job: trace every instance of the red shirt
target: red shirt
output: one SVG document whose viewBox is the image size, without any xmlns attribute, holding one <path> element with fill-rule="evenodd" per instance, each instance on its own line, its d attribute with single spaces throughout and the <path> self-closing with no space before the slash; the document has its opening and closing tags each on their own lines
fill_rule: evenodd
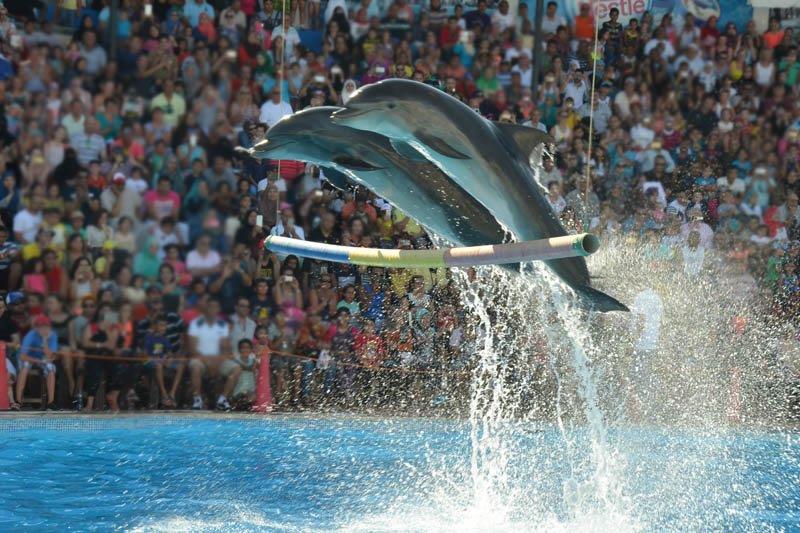
<svg viewBox="0 0 800 533">
<path fill-rule="evenodd" d="M 45 271 L 44 274 L 47 280 L 47 285 L 50 291 L 57 294 L 62 290 L 62 281 L 63 271 L 60 266 L 56 265 L 53 269 L 49 271 Z"/>
<path fill-rule="evenodd" d="M 157 221 L 167 217 L 172 216 L 175 211 L 180 209 L 181 203 L 181 197 L 174 191 L 169 191 L 165 196 L 156 190 L 149 190 L 144 194 L 143 199 L 148 208 L 154 211 Z"/>
<path fill-rule="evenodd" d="M 776 32 L 767 32 L 763 34 L 763 39 L 765 46 L 769 49 L 774 49 L 780 44 L 784 37 L 784 30 L 780 30 Z"/>
<path fill-rule="evenodd" d="M 593 40 L 595 32 L 594 20 L 593 16 L 579 16 L 581 15 L 575 17 L 574 22 L 575 26 L 574 33 L 575 38 L 583 40 Z"/>
<path fill-rule="evenodd" d="M 458 43 L 459 38 L 460 34 L 460 28 L 458 27 L 454 30 L 450 29 L 449 25 L 445 25 L 440 31 L 439 36 L 439 43 L 441 47 L 453 46 Z"/>
</svg>

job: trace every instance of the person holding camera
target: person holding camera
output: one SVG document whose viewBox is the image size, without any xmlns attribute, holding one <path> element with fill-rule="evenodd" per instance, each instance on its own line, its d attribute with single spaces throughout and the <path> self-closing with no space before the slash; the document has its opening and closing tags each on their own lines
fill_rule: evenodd
<svg viewBox="0 0 800 533">
<path fill-rule="evenodd" d="M 297 239 L 305 240 L 305 233 L 303 228 L 295 223 L 294 214 L 291 207 L 282 207 L 279 222 L 274 226 L 270 232 L 271 235 L 276 236 L 280 236 Z M 278 255 L 279 259 L 282 261 L 286 257 Z"/>
</svg>

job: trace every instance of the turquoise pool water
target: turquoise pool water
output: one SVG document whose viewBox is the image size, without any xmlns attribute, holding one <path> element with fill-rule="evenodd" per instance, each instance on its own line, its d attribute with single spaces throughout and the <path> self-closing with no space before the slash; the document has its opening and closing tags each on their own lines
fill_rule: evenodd
<svg viewBox="0 0 800 533">
<path fill-rule="evenodd" d="M 610 516 L 594 495 L 580 494 L 587 478 L 613 475 L 597 471 L 581 429 L 566 438 L 553 427 L 514 426 L 501 446 L 492 449 L 502 456 L 488 468 L 472 463 L 468 424 L 450 421 L 280 417 L 232 419 L 167 416 L 131 417 L 2 418 L 0 450 L 0 531 L 131 530 L 146 531 L 499 531 L 636 529 L 645 531 L 800 530 L 800 440 L 797 435 L 737 432 L 699 433 L 650 429 L 621 429 L 609 434 L 609 445 L 622 467 L 615 482 L 622 490 L 609 496 L 619 516 Z M 609 485 L 602 480 L 592 487 Z"/>
</svg>

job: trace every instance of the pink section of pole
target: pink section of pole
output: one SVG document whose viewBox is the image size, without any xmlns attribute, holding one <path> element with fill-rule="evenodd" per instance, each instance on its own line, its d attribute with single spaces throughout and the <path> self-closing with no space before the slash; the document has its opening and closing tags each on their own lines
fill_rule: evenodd
<svg viewBox="0 0 800 533">
<path fill-rule="evenodd" d="M 503 264 L 536 260 L 549 260 L 589 255 L 595 251 L 599 245 L 597 238 L 589 234 L 577 234 L 532 241 L 448 249 L 444 251 L 444 263 L 449 266 L 471 266 L 493 264 Z"/>
<path fill-rule="evenodd" d="M 252 409 L 255 412 L 272 412 L 271 376 L 270 365 L 270 355 L 268 349 L 264 349 L 260 357 L 259 367 L 256 384 L 255 399 Z"/>
<path fill-rule="evenodd" d="M 2 389 L 0 392 L 0 410 L 9 410 L 10 407 L 8 393 L 8 377 L 6 357 L 6 345 L 4 342 L 0 342 L 0 384 L 2 384 Z"/>
</svg>

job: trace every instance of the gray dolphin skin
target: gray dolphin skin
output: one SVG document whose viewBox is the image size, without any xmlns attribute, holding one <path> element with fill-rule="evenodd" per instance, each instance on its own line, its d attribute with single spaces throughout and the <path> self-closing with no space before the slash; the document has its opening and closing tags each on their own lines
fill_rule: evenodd
<svg viewBox="0 0 800 533">
<path fill-rule="evenodd" d="M 316 107 L 304 110 L 282 119 L 269 129 L 266 139 L 247 151 L 252 157 L 300 160 L 316 164 L 323 168 L 341 172 L 386 199 L 430 230 L 458 246 L 471 246 L 504 242 L 508 235 L 487 209 L 450 179 L 438 168 L 418 154 L 415 160 L 399 155 L 389 139 L 374 133 L 357 130 L 334 124 L 330 118 L 332 113 L 342 108 Z M 412 158 L 416 152 L 411 147 L 404 148 Z"/>
<path fill-rule="evenodd" d="M 456 99 L 431 86 L 410 80 L 391 79 L 364 86 L 351 95 L 345 108 L 333 114 L 333 121 L 343 126 L 381 134 L 397 142 L 408 143 L 441 169 L 465 190 L 478 200 L 519 240 L 532 240 L 566 235 L 565 230 L 536 183 L 529 165 L 528 156 L 535 146 L 549 140 L 548 136 L 533 128 L 490 122 Z M 627 307 L 612 297 L 591 287 L 588 269 L 584 257 L 546 261 L 549 268 L 587 301 L 592 308 L 599 311 L 628 311 Z"/>
</svg>

